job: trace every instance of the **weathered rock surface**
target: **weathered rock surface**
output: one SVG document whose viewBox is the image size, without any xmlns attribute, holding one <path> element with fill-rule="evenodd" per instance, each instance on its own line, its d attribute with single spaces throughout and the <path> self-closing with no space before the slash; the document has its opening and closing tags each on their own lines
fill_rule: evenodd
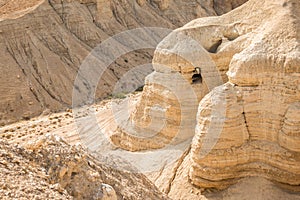
<svg viewBox="0 0 300 200">
<path fill-rule="evenodd" d="M 104 164 L 97 161 L 94 157 L 90 155 L 80 146 L 71 146 L 63 141 L 60 137 L 49 134 L 34 139 L 28 140 L 21 145 L 8 144 L 7 141 L 13 142 L 10 140 L 5 140 L 1 139 L 0 144 L 1 148 L 0 153 L 0 172 L 1 176 L 0 183 L 0 199 L 22 198 L 31 199 L 37 198 L 49 199 L 92 199 L 105 200 L 128 199 L 143 199 L 147 198 L 154 199 L 167 199 L 153 184 L 148 181 L 144 175 L 121 171 L 108 167 Z"/>
<path fill-rule="evenodd" d="M 8 144 L 2 140 L 0 142 L 1 149 L 0 150 L 0 173 L 1 177 L 0 182 L 0 198 L 3 199 L 22 199 L 20 198 L 32 199 L 37 196 L 44 199 L 50 198 L 51 199 L 74 199 L 66 191 L 62 190 L 60 192 L 59 188 L 54 185 L 49 184 L 46 169 L 34 166 L 33 166 L 31 161 L 27 157 L 28 155 L 24 156 L 24 149 Z"/>
<path fill-rule="evenodd" d="M 178 27 L 198 17 L 216 15 L 215 9 L 223 9 L 212 2 L 208 4 L 204 2 L 171 0 L 167 1 L 103 0 L 74 0 L 62 1 L 58 0 L 40 1 L 2 1 L 0 3 L 0 51 L 1 63 L 0 92 L 2 96 L 0 102 L 0 125 L 7 124 L 22 119 L 26 119 L 41 114 L 43 110 L 48 109 L 55 112 L 71 105 L 73 84 L 79 67 L 83 60 L 95 46 L 110 36 L 123 31 L 143 26 L 173 28 Z M 118 59 L 105 72 L 97 90 L 97 99 L 103 98 L 111 94 L 114 86 L 118 79 L 131 68 L 140 64 L 150 63 L 153 51 L 148 50 L 134 52 Z M 139 73 L 141 79 L 151 72 L 151 68 Z"/>
<path fill-rule="evenodd" d="M 235 10 L 220 17 L 203 18 L 195 20 L 177 30 L 162 41 L 156 50 L 153 61 L 155 71 L 147 77 L 141 99 L 137 104 L 134 111 L 127 120 L 130 130 L 122 127 L 111 136 L 112 142 L 118 146 L 131 151 L 162 148 L 173 142 L 182 142 L 194 136 L 189 160 L 183 167 L 191 168 L 178 176 L 182 177 L 189 176 L 189 181 L 198 187 L 223 189 L 237 182 L 240 178 L 252 176 L 260 176 L 287 185 L 296 187 L 300 185 L 300 144 L 299 107 L 300 97 L 299 80 L 300 52 L 299 48 L 300 6 L 299 1 L 293 0 L 260 1 L 251 0 Z M 197 73 L 198 66 L 201 70 L 202 82 L 195 82 Z M 193 41 L 199 42 L 203 48 L 198 51 Z M 177 183 L 179 188 L 180 181 L 171 185 L 176 192 Z M 197 120 L 195 130 L 193 119 Z M 194 104 L 200 101 L 199 108 Z M 196 97 L 188 93 L 193 91 Z M 185 98 L 176 95 L 181 93 Z M 175 180 L 172 174 L 170 180 Z M 214 71 L 214 66 L 219 74 Z M 213 90 L 205 96 L 212 88 Z M 180 132 L 182 126 L 184 131 Z M 186 41 L 184 35 L 188 37 Z M 198 112 L 197 117 L 195 108 Z"/>
<path fill-rule="evenodd" d="M 199 102 L 211 89 L 222 84 L 228 80 L 226 73 L 230 62 L 234 54 L 239 52 L 243 46 L 247 45 L 247 40 L 243 36 L 247 33 L 243 26 L 240 31 L 236 24 L 222 25 L 218 25 L 213 18 L 199 19 L 200 23 L 192 22 L 182 28 L 177 29 L 163 40 L 158 46 L 154 54 L 153 62 L 154 72 L 146 77 L 144 89 L 142 95 L 133 112 L 127 120 L 126 126 L 131 128 L 120 127 L 119 131 L 115 132 L 111 137 L 112 142 L 121 147 L 132 151 L 148 149 L 155 149 L 163 147 L 167 144 L 174 143 L 178 143 L 194 136 L 194 128 L 196 124 L 196 115 Z"/>
<path fill-rule="evenodd" d="M 111 140 L 117 146 L 130 151 L 153 150 L 193 139 L 190 151 L 189 147 L 173 166 L 165 166 L 152 179 L 159 189 L 173 199 L 300 199 L 299 193 L 294 193 L 278 188 L 278 184 L 290 190 L 299 190 L 300 180 L 300 105 L 299 18 L 300 3 L 296 0 L 285 0 L 267 1 L 251 0 L 239 8 L 220 17 L 198 19 L 175 31 L 158 46 L 153 59 L 155 72 L 147 77 L 144 90 L 132 113 L 124 118 L 124 123 L 109 134 Z M 33 198 L 29 194 L 37 189 L 21 190 L 24 183 L 39 183 L 36 188 L 42 188 L 43 198 L 118 198 L 125 197 L 129 199 L 161 199 L 165 198 L 144 176 L 121 172 L 101 164 L 78 148 L 70 146 L 55 137 L 41 137 L 37 141 L 27 144 L 25 149 L 5 143 L 1 144 L 0 167 L 5 166 L 1 172 L 9 184 L 21 188 L 20 193 L 12 193 L 7 189 L 7 185 L 3 184 L 3 198 L 20 197 Z M 70 113 L 62 113 L 50 119 L 36 119 L 29 123 L 12 125 L 0 129 L 0 136 L 11 143 L 28 141 L 33 137 L 46 131 L 64 135 L 72 129 L 71 139 L 76 140 L 76 128 L 72 127 Z M 65 38 L 61 41 L 62 47 L 67 39 L 70 59 L 79 63 L 82 58 L 74 59 L 76 55 L 84 56 L 98 38 L 88 38 L 75 27 L 78 21 L 66 20 L 69 11 L 76 16 L 76 9 L 72 10 L 73 5 L 83 8 L 77 1 L 71 1 L 62 7 L 60 0 L 51 4 L 61 21 L 61 31 L 68 27 L 76 37 L 72 39 Z M 118 7 L 114 3 L 108 4 L 108 1 L 99 1 L 97 5 L 91 1 L 79 1 L 87 4 L 93 14 L 89 18 L 92 26 L 105 27 L 107 36 L 134 22 L 131 18 L 119 18 L 120 26 L 111 26 L 115 16 L 107 6 Z M 166 16 L 175 1 L 153 1 L 152 5 Z M 39 173 L 41 177 L 16 174 L 23 166 L 29 167 L 29 162 L 34 175 Z M 99 118 L 108 130 L 111 120 L 105 111 Z M 38 17 L 37 10 L 50 6 L 46 2 L 20 19 L 33 15 Z M 20 54 L 12 53 L 25 59 L 32 54 L 22 50 Z M 74 53 L 78 38 L 83 51 Z M 148 1 L 139 0 L 136 5 L 144 7 L 149 5 Z M 10 40 L 6 53 L 15 51 Z M 18 183 L 9 183 L 16 176 L 20 177 Z M 43 41 L 49 39 L 48 33 L 45 28 Z M 15 159 L 10 160 L 8 151 L 12 151 Z M 226 10 L 236 3 L 225 3 Z M 116 9 L 122 17 L 125 9 Z M 60 63 L 65 63 L 66 57 L 57 59 Z M 31 33 L 30 38 L 43 36 Z M 24 44 L 16 42 L 17 47 L 23 48 Z M 107 17 L 98 16 L 102 11 Z M 63 76 L 68 77 L 68 72 L 62 72 Z M 28 105 L 36 105 L 31 100 Z M 214 189 L 227 189 L 220 192 Z M 37 69 L 37 75 L 43 69 Z M 47 181 L 55 185 L 50 187 Z M 10 94 L 6 87 L 5 94 Z M 30 43 L 30 49 L 35 42 Z M 55 55 L 65 55 L 60 52 Z M 53 47 L 53 51 L 60 50 Z M 56 90 L 52 95 L 56 97 Z"/>
<path fill-rule="evenodd" d="M 234 55 L 230 62 L 228 74 L 229 82 L 214 90 L 201 101 L 198 111 L 196 133 L 192 146 L 192 168 L 190 172 L 191 181 L 201 187 L 207 187 L 224 188 L 236 182 L 238 178 L 250 176 L 261 176 L 278 182 L 296 186 L 300 186 L 300 143 L 299 108 L 300 96 L 299 83 L 300 49 L 299 43 L 300 39 L 299 32 L 300 23 L 299 18 L 300 3 L 296 1 L 278 1 L 266 2 L 250 1 L 238 9 L 219 19 L 223 22 L 229 20 L 228 24 L 235 23 L 234 17 L 241 13 L 249 12 L 244 19 L 240 18 L 239 24 L 246 30 L 246 20 L 251 22 L 251 32 L 242 34 L 247 36 L 247 46 L 238 53 Z M 214 139 L 218 139 L 210 152 L 207 144 Z M 215 110 L 221 107 L 225 108 L 223 113 Z M 201 154 L 207 150 L 208 155 Z M 239 29 L 240 37 L 243 37 Z M 224 45 L 223 49 L 229 48 Z"/>
<path fill-rule="evenodd" d="M 277 185 L 263 178 L 252 178 L 242 179 L 232 186 L 222 191 L 212 190 L 203 191 L 203 188 L 195 187 L 191 182 L 188 174 L 191 167 L 191 155 L 188 148 L 175 165 L 166 166 L 156 173 L 147 174 L 151 181 L 157 185 L 161 191 L 173 199 L 192 200 L 206 199 L 213 200 L 217 200 L 226 199 L 230 200 L 241 199 L 251 199 L 268 200 L 281 199 L 296 200 L 300 199 L 299 193 L 281 189 Z M 80 142 L 74 122 L 74 118 L 71 115 L 70 111 L 59 113 L 53 113 L 49 115 L 42 116 L 25 121 L 16 123 L 6 126 L 0 128 L 0 138 L 10 143 L 22 145 L 27 142 L 27 150 L 21 149 L 25 156 L 30 149 L 45 149 L 46 153 L 50 143 L 59 144 L 52 147 L 59 149 L 59 146 L 65 146 L 64 142 L 60 142 L 55 139 L 47 142 L 44 136 L 40 137 L 46 133 L 64 136 L 63 137 L 74 144 Z M 103 170 L 108 179 L 101 179 L 101 183 L 108 183 L 118 192 L 119 188 L 115 187 L 115 182 L 109 180 L 124 179 L 123 175 L 126 177 L 131 176 L 129 172 L 117 177 L 120 171 L 116 170 L 111 173 L 109 166 Z M 108 113 L 103 111 L 108 109 L 111 100 L 106 100 L 100 104 L 93 106 L 97 113 L 99 121 L 105 121 L 102 123 L 107 123 Z M 9 185 L 17 185 L 8 181 L 12 180 L 19 180 L 20 185 L 24 185 L 25 183 L 19 174 L 20 169 L 15 172 L 11 168 L 12 177 L 18 177 L 14 178 L 5 179 Z M 67 158 L 74 158 L 74 153 L 66 154 L 62 153 L 62 159 Z M 76 175 L 79 177 L 85 177 L 87 174 L 81 171 Z M 55 161 L 55 156 L 51 152 L 49 160 Z M 54 190 L 61 190 L 58 184 L 54 184 Z M 24 166 L 30 169 L 32 162 L 28 165 L 19 162 Z M 102 164 L 102 166 L 110 165 L 111 159 L 107 159 L 108 163 Z M 14 145 L 8 145 L 10 150 L 15 149 Z M 71 179 L 70 185 L 77 185 Z M 38 155 L 39 150 L 30 155 Z M 54 171 L 51 173 L 56 176 L 59 173 Z M 83 169 L 88 171 L 92 169 L 83 167 Z M 124 193 L 131 192 L 123 188 Z M 115 163 L 119 165 L 123 163 L 123 161 Z M 153 164 L 150 159 L 147 164 Z M 70 195 L 65 192 L 62 193 L 66 196 Z M 66 180 L 70 180 L 66 174 Z M 46 180 L 45 185 L 50 184 Z M 37 141 L 33 138 L 40 138 Z M 59 166 L 66 166 L 64 163 Z M 129 185 L 129 188 L 136 189 Z M 150 194 L 155 190 L 151 189 Z M 131 196 L 138 195 L 138 192 Z M 120 102 L 116 98 L 114 101 Z M 71 172 L 75 168 L 70 168 Z M 43 188 L 33 182 L 38 187 Z M 58 180 L 56 177 L 52 180 Z M 40 170 L 45 168 L 39 167 Z M 29 143 L 27 141 L 35 141 Z M 37 173 L 32 173 L 33 176 Z M 43 183 L 40 179 L 39 182 Z M 1 149 L 5 149 L 3 146 Z M 71 148 L 73 153 L 73 148 Z M 26 177 L 26 179 L 31 180 Z"/>
</svg>

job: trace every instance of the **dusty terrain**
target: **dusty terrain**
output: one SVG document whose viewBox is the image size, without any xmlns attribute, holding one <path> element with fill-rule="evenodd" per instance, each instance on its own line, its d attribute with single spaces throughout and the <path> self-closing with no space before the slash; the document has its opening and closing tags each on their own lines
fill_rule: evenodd
<svg viewBox="0 0 300 200">
<path fill-rule="evenodd" d="M 300 74 L 299 46 L 300 8 L 299 0 L 230 0 L 226 1 L 138 0 L 92 0 L 6 1 L 0 0 L 0 67 L 2 71 L 0 81 L 0 199 L 100 199 L 104 200 L 127 199 L 172 199 L 176 200 L 259 199 L 263 200 L 300 199 Z M 96 89 L 95 103 L 84 106 L 86 90 L 88 96 L 92 89 L 86 80 L 97 75 L 97 70 L 89 72 L 89 77 L 79 74 L 83 84 L 74 86 L 74 80 L 79 68 L 94 47 L 111 36 L 126 30 L 143 26 L 156 26 L 177 29 L 156 42 L 156 49 L 145 49 L 131 52 L 120 57 L 107 68 Z M 141 92 L 111 94 L 116 82 L 129 70 L 139 65 L 152 62 L 154 69 L 149 66 L 135 74 L 131 84 L 144 87 Z M 136 35 L 135 39 L 128 37 L 128 41 L 113 41 L 122 49 L 130 48 L 127 44 L 143 40 L 144 35 Z M 73 88 L 84 101 L 71 108 Z M 104 61 L 112 56 L 107 52 L 102 52 Z M 157 38 L 146 32 L 147 38 Z M 120 49 L 116 49 L 112 54 L 117 54 Z"/>
<path fill-rule="evenodd" d="M 24 141 L 23 139 L 22 145 L 10 144 L 5 139 L 1 138 L 0 165 L 1 173 L 0 186 L 0 195 L 1 199 L 133 199 L 142 199 L 146 198 L 153 199 L 167 199 L 144 175 L 123 171 L 119 171 L 106 165 L 97 161 L 97 159 L 87 153 L 87 151 L 80 146 L 71 146 L 57 136 L 47 134 L 42 136 L 32 135 L 35 139 Z"/>
<path fill-rule="evenodd" d="M 58 111 L 71 106 L 73 84 L 78 69 L 84 59 L 92 49 L 110 36 L 131 29 L 141 27 L 161 27 L 173 29 L 179 27 L 196 18 L 220 14 L 228 11 L 246 1 L 245 0 L 233 1 L 228 1 L 221 6 L 212 2 L 185 1 L 173 0 L 161 7 L 159 1 L 111 0 L 106 1 L 94 0 L 83 1 L 75 0 L 69 1 L 47 0 L 37 1 L 33 0 L 27 1 L 15 0 L 11 1 L 1 1 L 0 8 L 0 53 L 1 61 L 0 66 L 2 71 L 0 81 L 0 92 L 2 96 L 0 103 L 0 124 L 5 124 L 39 115 L 46 109 Z M 106 71 L 97 88 L 97 99 L 102 99 L 110 95 L 116 81 L 127 71 L 135 66 L 146 63 L 151 63 L 153 49 L 145 49 L 125 55 L 115 61 Z M 143 70 L 139 75 L 142 79 L 152 71 L 151 67 Z"/>
<path fill-rule="evenodd" d="M 42 198 L 65 199 L 77 197 L 84 198 L 82 191 L 87 191 L 87 184 L 93 184 L 94 180 L 98 184 L 93 186 L 87 199 L 96 194 L 102 183 L 109 184 L 113 187 L 119 197 L 123 197 L 127 199 L 165 199 L 164 194 L 154 187 L 149 181 L 153 181 L 157 184 L 161 184 L 159 189 L 167 193 L 171 193 L 174 199 L 190 199 L 217 200 L 222 199 L 231 200 L 242 199 L 249 200 L 254 198 L 259 200 L 270 199 L 300 199 L 300 194 L 287 189 L 263 178 L 256 177 L 243 179 L 236 184 L 224 190 L 220 191 L 214 189 L 208 190 L 203 190 L 193 186 L 189 181 L 187 176 L 181 177 L 180 174 L 184 175 L 189 164 L 187 158 L 180 163 L 179 168 L 174 171 L 174 166 L 170 165 L 161 171 L 148 173 L 145 174 L 148 180 L 142 175 L 136 174 L 129 172 L 124 172 L 124 168 L 118 170 L 110 163 L 112 160 L 105 162 L 99 160 L 87 154 L 87 150 L 80 145 L 80 137 L 77 131 L 71 109 L 65 112 L 57 113 L 51 113 L 44 116 L 37 117 L 27 121 L 22 121 L 0 128 L 1 148 L 1 158 L 0 162 L 1 172 L 6 179 L 1 179 L 1 194 L 3 198 L 9 199 L 12 197 L 24 197 L 28 198 L 38 196 Z M 114 120 L 114 116 L 110 117 L 112 104 L 120 104 L 125 101 L 129 100 L 134 102 L 142 95 L 138 93 L 123 99 L 116 99 L 104 101 L 97 105 L 93 105 L 90 109 L 95 109 L 98 120 L 102 124 L 104 128 L 108 121 Z M 70 171 L 65 173 L 61 178 L 58 174 L 66 166 Z M 138 189 L 136 182 L 143 178 L 145 183 L 140 183 Z M 76 194 L 78 182 L 84 183 Z M 96 176 L 90 181 L 84 182 L 90 176 Z M 169 183 L 169 176 L 174 176 L 173 181 Z M 116 165 L 121 164 L 125 161 L 116 161 Z M 52 171 L 48 171 L 52 167 L 56 168 Z M 76 155 L 81 159 L 75 160 Z M 128 183 L 128 179 L 135 181 Z M 71 173 L 76 173 L 75 178 Z M 88 114 L 82 113 L 82 117 Z M 80 166 L 79 169 L 73 165 Z M 18 177 L 18 179 L 13 179 L 13 177 Z M 69 144 L 65 143 L 65 139 Z M 70 163 L 73 167 L 69 167 Z"/>
</svg>

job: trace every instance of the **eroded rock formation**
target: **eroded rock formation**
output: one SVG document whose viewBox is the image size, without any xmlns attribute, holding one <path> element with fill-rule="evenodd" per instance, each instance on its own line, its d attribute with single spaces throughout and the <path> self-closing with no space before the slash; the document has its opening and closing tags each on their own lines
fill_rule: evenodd
<svg viewBox="0 0 300 200">
<path fill-rule="evenodd" d="M 237 9 L 220 17 L 197 19 L 170 34 L 157 48 L 153 61 L 155 71 L 147 77 L 143 93 L 129 117 L 109 136 L 113 144 L 126 150 L 135 151 L 159 149 L 171 144 L 179 144 L 193 139 L 192 143 L 173 166 L 164 166 L 152 181 L 165 193 L 175 199 L 207 199 L 201 194 L 205 188 L 223 189 L 235 183 L 240 183 L 223 192 L 222 200 L 231 195 L 234 190 L 238 190 L 233 198 L 255 198 L 258 191 L 263 196 L 271 188 L 272 195 L 260 197 L 266 199 L 298 199 L 299 195 L 282 191 L 263 177 L 290 189 L 298 188 L 300 184 L 300 70 L 299 50 L 300 3 L 296 0 L 252 0 Z M 55 1 L 34 3 L 34 9 L 30 3 L 21 11 L 9 16 L 1 10 L 3 18 L 0 34 L 3 42 L 1 53 L 6 60 L 2 63 L 5 75 L 13 73 L 16 79 L 12 81 L 11 77 L 0 79 L 7 86 L 1 92 L 8 97 L 3 104 L 4 110 L 8 110 L 16 115 L 30 111 L 24 117 L 29 117 L 46 107 L 55 108 L 67 105 L 69 96 L 50 84 L 54 83 L 67 90 L 71 89 L 72 80 L 69 76 L 76 73 L 76 69 L 70 69 L 78 65 L 95 43 L 120 30 L 137 26 L 135 17 L 122 18 L 130 6 L 122 1 L 93 1 Z M 70 146 L 58 137 L 47 135 L 33 141 L 30 138 L 48 132 L 70 131 L 69 120 L 62 120 L 58 115 L 51 119 L 44 119 L 42 128 L 41 119 L 28 123 L 1 129 L 0 154 L 1 198 L 33 198 L 42 192 L 42 198 L 114 199 L 119 198 L 137 199 L 141 198 L 166 199 L 143 175 L 120 171 L 102 164 L 88 154 L 80 147 Z M 159 19 L 169 16 L 175 1 L 147 1 L 138 0 L 137 5 L 144 7 L 151 5 L 159 7 L 159 12 L 165 13 Z M 226 1 L 222 11 L 214 10 L 219 14 L 240 4 L 234 1 L 230 2 Z M 54 30 L 44 20 L 44 11 L 53 22 Z M 6 143 L 23 142 L 28 141 L 25 148 Z M 11 116 L 5 112 L 0 117 L 6 123 Z M 173 19 L 164 21 L 166 26 L 179 22 Z M 92 14 L 81 17 L 76 13 L 88 11 Z M 29 84 L 21 87 L 27 95 L 18 93 L 20 84 Z M 196 15 L 204 13 L 197 3 Z M 57 64 L 66 67 L 57 74 Z M 218 1 L 209 1 L 215 9 Z M 264 178 L 242 179 L 240 178 L 258 176 Z M 67 35 L 62 38 L 56 37 L 57 33 Z M 41 67 L 48 61 L 52 63 L 45 68 Z M 11 10 L 17 5 L 6 4 Z M 17 26 L 14 20 L 19 20 L 18 29 L 13 31 Z M 52 74 L 48 79 L 40 78 Z M 90 23 L 83 25 L 87 18 Z M 36 18 L 34 26 L 31 18 Z M 116 20 L 120 24 L 113 27 Z M 102 31 L 103 26 L 109 32 Z M 37 103 L 42 107 L 33 107 Z M 76 128 L 72 127 L 72 131 L 76 133 Z M 65 113 L 69 118 L 71 113 Z"/>
<path fill-rule="evenodd" d="M 229 82 L 213 91 L 201 101 L 198 111 L 196 133 L 192 146 L 192 168 L 190 176 L 193 183 L 202 187 L 210 187 L 223 188 L 237 181 L 237 178 L 260 175 L 275 181 L 292 185 L 300 185 L 300 148 L 299 104 L 300 100 L 299 79 L 300 53 L 299 45 L 300 5 L 298 1 L 277 1 L 267 2 L 250 1 L 240 8 L 219 19 L 223 22 L 229 19 L 229 24 L 235 23 L 232 17 L 247 10 L 250 13 L 240 20 L 242 29 L 246 30 L 247 25 L 243 25 L 246 21 L 252 21 L 251 32 L 243 33 L 237 28 L 240 35 L 247 36 L 247 41 L 243 41 L 245 47 L 231 59 L 228 74 Z M 216 129 L 208 130 L 212 123 L 220 125 L 222 129 L 213 148 L 206 156 L 202 156 L 201 152 L 208 142 L 214 138 Z M 218 107 L 219 101 L 225 108 L 224 116 L 212 114 Z M 225 46 L 219 52 L 229 48 Z M 259 13 L 255 14 L 254 9 Z M 253 10 L 249 9 L 253 6 Z"/>
<path fill-rule="evenodd" d="M 100 0 L 59 0 L 11 1 L 1 0 L 0 5 L 0 52 L 1 62 L 0 67 L 2 71 L 0 81 L 0 92 L 2 96 L 0 103 L 0 124 L 2 125 L 41 114 L 43 110 L 48 109 L 52 111 L 58 111 L 71 105 L 73 84 L 80 64 L 92 49 L 110 36 L 126 30 L 144 26 L 155 27 L 176 28 L 198 17 L 216 15 L 214 4 L 207 4 L 196 1 L 184 1 L 174 0 L 170 1 Z M 100 82 L 97 92 L 97 100 L 111 94 L 115 83 L 126 72 L 139 64 L 150 63 L 153 51 L 148 49 L 143 51 L 137 51 L 116 60 L 107 70 L 104 75 L 105 79 Z M 142 80 L 152 69 L 148 69 L 139 74 Z"/>
<path fill-rule="evenodd" d="M 182 171 L 188 172 L 191 183 L 202 188 L 214 188 L 223 189 L 236 182 L 240 177 L 259 176 L 285 184 L 296 186 L 300 186 L 300 145 L 299 104 L 300 100 L 299 77 L 300 67 L 299 52 L 300 3 L 295 0 L 287 0 L 265 1 L 251 0 L 228 14 L 218 17 L 204 18 L 195 20 L 174 32 L 161 42 L 156 51 L 153 60 L 155 72 L 146 78 L 145 87 L 140 100 L 128 120 L 133 129 L 123 131 L 122 127 L 111 136 L 112 142 L 118 146 L 132 151 L 161 148 L 176 140 L 177 143 L 194 136 L 191 151 L 187 157 Z M 197 72 L 200 67 L 202 81 L 195 83 Z M 202 45 L 198 53 L 194 41 Z M 178 132 L 183 126 L 184 132 L 177 138 Z M 187 94 L 191 90 L 196 96 Z M 181 92 L 185 98 L 177 96 Z M 228 81 L 225 85 L 219 80 Z M 193 119 L 197 120 L 195 129 Z M 177 175 L 183 178 L 182 172 Z M 214 72 L 214 67 L 220 74 Z M 184 41 L 185 36 L 190 39 Z M 214 89 L 210 87 L 220 85 Z M 190 166 L 190 170 L 183 169 Z M 197 117 L 194 108 L 198 111 Z"/>
</svg>

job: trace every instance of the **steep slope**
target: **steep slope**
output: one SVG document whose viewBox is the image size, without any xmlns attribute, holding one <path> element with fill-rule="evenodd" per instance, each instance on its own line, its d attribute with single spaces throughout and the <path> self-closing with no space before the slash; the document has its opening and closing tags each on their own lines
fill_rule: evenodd
<svg viewBox="0 0 300 200">
<path fill-rule="evenodd" d="M 0 92 L 2 96 L 0 103 L 0 124 L 6 124 L 17 120 L 30 118 L 39 114 L 47 108 L 55 112 L 71 105 L 73 84 L 78 69 L 83 60 L 95 46 L 112 35 L 130 29 L 144 26 L 174 28 L 181 26 L 194 18 L 216 14 L 215 9 L 226 11 L 239 5 L 246 0 L 242 0 L 237 4 L 233 4 L 224 8 L 213 2 L 183 1 L 176 0 L 168 1 L 125 0 L 121 1 L 117 0 L 98 1 L 94 0 L 80 1 L 70 1 L 51 0 L 47 1 L 0 1 L 0 49 L 1 65 Z M 153 50 L 144 50 L 125 55 L 109 67 L 100 82 L 97 92 L 97 99 L 101 99 L 111 94 L 115 82 L 128 70 L 140 64 L 150 63 Z M 140 75 L 142 79 L 151 72 L 151 68 L 143 71 Z"/>
</svg>

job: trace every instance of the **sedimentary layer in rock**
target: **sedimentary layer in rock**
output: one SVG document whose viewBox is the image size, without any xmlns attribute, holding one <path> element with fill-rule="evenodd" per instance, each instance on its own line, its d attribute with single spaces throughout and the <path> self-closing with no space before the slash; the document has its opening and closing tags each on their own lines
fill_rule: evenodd
<svg viewBox="0 0 300 200">
<path fill-rule="evenodd" d="M 300 99 L 299 84 L 299 26 L 299 2 L 294 0 L 259 1 L 251 0 L 235 10 L 220 17 L 203 18 L 195 20 L 175 31 L 163 40 L 157 48 L 153 60 L 155 72 L 148 76 L 141 100 L 137 104 L 126 125 L 135 127 L 129 130 L 121 129 L 111 136 L 112 142 L 118 146 L 132 151 L 161 148 L 174 142 L 181 142 L 194 135 L 193 118 L 197 118 L 195 136 L 192 143 L 190 179 L 193 184 L 205 188 L 224 188 L 234 183 L 240 178 L 250 176 L 261 176 L 278 182 L 295 186 L 300 185 L 300 147 L 299 106 Z M 200 102 L 197 117 L 193 102 Z M 188 94 L 189 90 L 196 94 L 196 98 Z M 181 92 L 185 98 L 181 99 L 176 94 Z M 201 72 L 202 83 L 199 79 L 199 68 Z M 228 81 L 225 85 L 219 80 Z M 208 91 L 212 90 L 207 96 L 203 97 Z M 185 130 L 180 133 L 180 127 Z M 200 48 L 196 43 L 201 44 Z"/>
<path fill-rule="evenodd" d="M 248 2 L 238 9 L 221 17 L 212 19 L 215 23 L 223 22 L 222 26 L 229 24 L 236 24 L 249 32 L 240 35 L 247 38 L 243 44 L 240 52 L 234 55 L 230 62 L 228 74 L 229 82 L 215 89 L 201 101 L 198 110 L 196 132 L 192 145 L 192 168 L 190 172 L 191 181 L 197 186 L 204 187 L 224 188 L 231 184 L 236 183 L 238 178 L 250 176 L 261 176 L 282 183 L 296 186 L 300 186 L 300 126 L 299 122 L 300 116 L 300 91 L 299 84 L 300 70 L 299 49 L 300 5 L 299 1 L 288 0 L 266 1 L 262 2 L 253 0 Z M 202 22 L 197 20 L 192 23 L 195 25 Z M 240 16 L 239 21 L 235 21 L 237 16 Z M 222 113 L 219 108 L 224 109 Z"/>
<path fill-rule="evenodd" d="M 196 25 L 192 22 L 185 26 L 174 31 L 161 42 L 156 49 L 153 60 L 154 72 L 146 78 L 144 89 L 140 100 L 135 107 L 135 109 L 123 127 L 121 125 L 119 131 L 115 132 L 111 137 L 112 142 L 118 146 L 132 151 L 161 148 L 167 145 L 179 143 L 193 137 L 194 131 L 197 108 L 200 101 L 211 89 L 222 84 L 228 80 L 226 74 L 231 59 L 234 54 L 240 51 L 247 42 L 245 35 L 248 31 L 242 26 L 235 24 L 222 25 L 213 23 L 214 19 L 204 18 L 203 22 L 207 20 L 211 22 L 201 24 L 201 21 Z"/>
</svg>

